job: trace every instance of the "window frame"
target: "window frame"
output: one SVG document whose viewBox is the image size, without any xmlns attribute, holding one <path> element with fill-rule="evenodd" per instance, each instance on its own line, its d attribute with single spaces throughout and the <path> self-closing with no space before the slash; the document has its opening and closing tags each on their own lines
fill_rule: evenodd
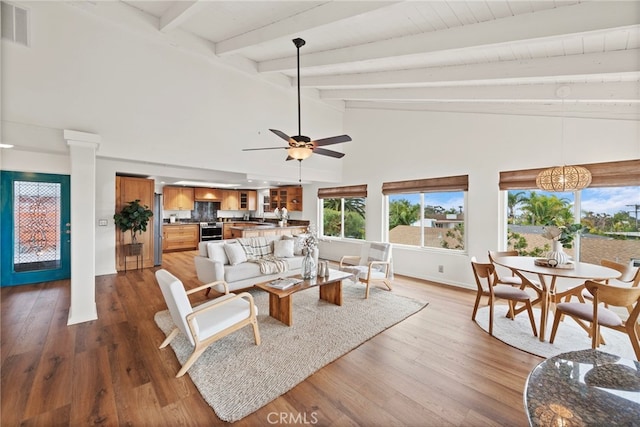
<svg viewBox="0 0 640 427">
<path fill-rule="evenodd" d="M 385 226 L 384 237 L 385 241 L 390 242 L 389 234 L 390 204 L 390 196 L 406 194 L 420 194 L 420 246 L 416 245 L 392 242 L 393 244 L 406 248 L 420 250 L 431 250 L 441 252 L 445 251 L 449 253 L 464 254 L 468 253 L 468 217 L 467 213 L 468 197 L 468 175 L 459 175 L 457 176 L 452 176 L 389 182 L 384 182 L 382 186 L 382 191 L 385 200 L 383 213 Z M 429 246 L 425 246 L 424 231 L 424 221 L 425 195 L 435 193 L 451 193 L 453 192 L 462 192 L 463 200 L 463 218 L 462 225 L 464 230 L 463 241 L 464 249 L 459 249 Z"/>
<path fill-rule="evenodd" d="M 366 240 L 366 210 L 367 188 L 367 184 L 349 186 L 318 188 L 318 210 L 319 236 L 328 239 L 334 239 L 357 240 L 357 241 Z M 364 199 L 365 207 L 365 215 L 364 219 L 365 223 L 364 234 L 363 238 L 359 239 L 351 237 L 345 237 L 345 199 L 350 199 L 352 198 L 360 198 Z M 340 236 L 329 236 L 325 235 L 324 224 L 324 199 L 335 199 L 340 200 Z"/>
</svg>

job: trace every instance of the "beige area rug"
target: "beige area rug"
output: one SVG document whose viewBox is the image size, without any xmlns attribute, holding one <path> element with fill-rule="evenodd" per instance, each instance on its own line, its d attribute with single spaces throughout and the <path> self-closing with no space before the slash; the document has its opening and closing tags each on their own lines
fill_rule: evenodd
<svg viewBox="0 0 640 427">
<path fill-rule="evenodd" d="M 560 324 L 553 344 L 548 342 L 553 322 L 553 313 L 550 313 L 544 342 L 533 336 L 527 313 L 520 313 L 513 321 L 505 317 L 508 310 L 507 306 L 499 304 L 495 306 L 494 319 L 494 336 L 507 344 L 532 354 L 547 358 L 566 352 L 591 348 L 591 339 L 583 329 L 572 319 L 567 316 Z M 601 332 L 607 344 L 601 345 L 599 349 L 605 352 L 617 355 L 630 360 L 636 360 L 632 345 L 627 335 L 607 328 L 601 328 Z M 488 332 L 489 306 L 479 308 L 476 318 L 477 325 Z M 536 326 L 539 330 L 540 309 L 534 307 L 534 318 L 536 322 Z"/>
<path fill-rule="evenodd" d="M 293 295 L 293 326 L 289 327 L 268 316 L 268 296 L 264 291 L 252 290 L 259 313 L 258 319 L 262 341 L 260 347 L 254 344 L 252 328 L 247 327 L 211 345 L 188 371 L 195 385 L 220 419 L 231 422 L 239 420 L 288 391 L 316 371 L 383 331 L 425 307 L 427 303 L 404 297 L 382 289 L 371 288 L 369 299 L 364 300 L 364 287 L 344 280 L 343 285 L 343 306 L 335 306 L 318 299 L 318 288 L 312 288 Z M 181 365 L 193 350 L 186 337 L 181 334 L 170 343 Z M 166 335 L 170 332 L 173 323 L 167 310 L 155 314 L 155 321 Z"/>
</svg>

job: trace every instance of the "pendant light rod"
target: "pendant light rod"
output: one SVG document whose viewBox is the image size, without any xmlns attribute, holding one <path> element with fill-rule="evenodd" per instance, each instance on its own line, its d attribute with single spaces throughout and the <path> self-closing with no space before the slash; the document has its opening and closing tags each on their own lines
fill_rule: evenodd
<svg viewBox="0 0 640 427">
<path fill-rule="evenodd" d="M 298 135 L 302 135 L 301 128 L 301 96 L 300 91 L 301 93 L 300 86 L 300 47 L 304 46 L 306 42 L 302 38 L 297 38 L 292 40 L 297 49 L 297 86 L 298 108 Z"/>
</svg>

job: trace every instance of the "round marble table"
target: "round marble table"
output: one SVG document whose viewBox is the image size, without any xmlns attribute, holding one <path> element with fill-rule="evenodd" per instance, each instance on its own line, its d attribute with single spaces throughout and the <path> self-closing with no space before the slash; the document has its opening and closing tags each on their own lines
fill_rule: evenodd
<svg viewBox="0 0 640 427">
<path fill-rule="evenodd" d="M 545 360 L 532 370 L 527 380 L 524 395 L 524 402 L 531 426 L 640 426 L 640 362 L 626 359 L 596 350 L 590 349 L 560 354 Z"/>
</svg>

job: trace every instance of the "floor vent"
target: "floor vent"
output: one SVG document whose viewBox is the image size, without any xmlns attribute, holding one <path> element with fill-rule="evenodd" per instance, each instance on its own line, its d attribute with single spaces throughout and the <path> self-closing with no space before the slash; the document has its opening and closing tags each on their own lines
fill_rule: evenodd
<svg viewBox="0 0 640 427">
<path fill-rule="evenodd" d="M 2 38 L 6 39 L 25 46 L 29 46 L 29 10 L 6 2 L 1 2 L 2 28 Z"/>
</svg>

